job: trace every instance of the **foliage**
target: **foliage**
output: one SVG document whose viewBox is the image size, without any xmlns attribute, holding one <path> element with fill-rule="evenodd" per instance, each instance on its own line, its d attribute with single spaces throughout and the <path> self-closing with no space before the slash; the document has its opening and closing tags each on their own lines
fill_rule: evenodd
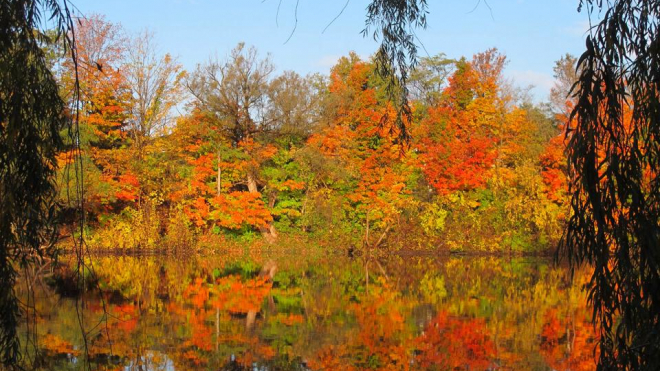
<svg viewBox="0 0 660 371">
<path fill-rule="evenodd" d="M 337 241 L 345 249 L 396 248 L 411 245 L 456 251 L 540 252 L 554 245 L 566 216 L 565 167 L 561 165 L 563 144 L 556 123 L 565 113 L 522 102 L 503 77 L 507 57 L 492 48 L 470 59 L 450 60 L 441 55 L 424 59 L 410 77 L 411 98 L 410 115 L 402 115 L 391 95 L 392 83 L 378 73 L 378 56 L 367 62 L 352 54 L 339 60 L 327 79 L 317 75 L 304 77 L 289 71 L 278 74 L 269 56 L 262 58 L 255 49 L 240 43 L 225 60 L 213 60 L 190 73 L 182 72 L 172 57 L 155 55 L 148 33 L 129 39 L 118 26 L 106 22 L 100 15 L 79 22 L 81 70 L 81 159 L 76 164 L 84 169 L 85 205 L 96 248 L 150 248 L 217 248 L 230 242 L 246 245 L 275 242 L 279 234 Z M 64 96 L 69 96 L 75 76 L 73 66 L 64 60 L 58 73 Z M 185 113 L 173 118 L 169 109 L 182 103 L 181 83 L 192 96 Z M 71 154 L 76 144 L 70 141 L 57 158 L 61 166 L 72 164 Z M 563 91 L 569 78 L 566 58 L 557 63 Z M 63 186 L 77 186 L 78 180 L 59 174 Z M 122 237 L 119 244 L 109 237 L 114 234 Z M 418 3 L 416 12 L 423 12 L 426 5 Z"/>
<path fill-rule="evenodd" d="M 109 250 L 118 249 L 122 250 L 131 249 L 145 249 L 147 250 L 161 248 L 160 224 L 161 222 L 156 210 L 156 204 L 152 201 L 148 201 L 138 209 L 127 207 L 120 214 L 106 220 L 88 242 L 90 246 L 103 250 Z M 178 243 L 185 243 L 185 235 L 179 238 Z M 184 238 L 183 242 L 180 238 Z"/>
<path fill-rule="evenodd" d="M 107 332 L 103 330 L 90 339 L 90 361 L 98 367 L 124 367 L 135 362 L 150 362 L 151 367 L 170 365 L 179 369 L 203 366 L 214 369 L 231 368 L 241 370 L 278 365 L 287 370 L 309 368 L 316 370 L 364 369 L 451 370 L 461 368 L 484 370 L 495 368 L 518 369 L 595 370 L 592 353 L 598 337 L 590 323 L 585 293 L 579 288 L 588 278 L 589 271 L 578 271 L 573 282 L 566 270 L 548 264 L 548 260 L 533 258 L 462 258 L 434 259 L 414 257 L 381 259 L 386 275 L 374 271 L 366 288 L 363 263 L 345 257 L 305 256 L 301 254 L 249 255 L 228 253 L 216 256 L 167 259 L 160 257 L 103 257 L 87 263 L 96 270 L 101 291 L 89 300 L 83 314 L 89 323 L 96 324 L 103 314 L 103 298 L 108 315 Z M 55 295 L 38 295 L 36 303 L 41 321 L 39 344 L 46 351 L 44 368 L 76 368 L 71 357 L 82 340 L 75 326 L 77 319 L 73 298 L 61 298 Z M 274 262 L 278 269 L 272 281 L 260 273 Z"/>
</svg>

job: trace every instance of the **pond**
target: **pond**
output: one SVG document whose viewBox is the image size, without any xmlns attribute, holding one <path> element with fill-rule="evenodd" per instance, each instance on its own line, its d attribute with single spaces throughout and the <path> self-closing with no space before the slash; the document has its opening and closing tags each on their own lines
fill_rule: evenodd
<svg viewBox="0 0 660 371">
<path fill-rule="evenodd" d="M 534 370 L 595 370 L 594 348 L 598 338 L 589 320 L 590 314 L 582 288 L 585 274 L 578 272 L 572 281 L 566 271 L 544 258 L 442 257 L 400 256 L 368 261 L 360 257 L 307 255 L 303 252 L 273 255 L 242 252 L 215 257 L 180 258 L 108 256 L 91 259 L 91 268 L 98 279 L 84 295 L 66 289 L 71 274 L 66 266 L 57 269 L 51 281 L 36 285 L 34 301 L 37 312 L 37 343 L 41 354 L 39 368 L 51 370 L 83 369 L 83 358 L 87 353 L 93 369 L 112 370 Z M 81 330 L 81 320 L 87 333 L 87 352 Z"/>
</svg>

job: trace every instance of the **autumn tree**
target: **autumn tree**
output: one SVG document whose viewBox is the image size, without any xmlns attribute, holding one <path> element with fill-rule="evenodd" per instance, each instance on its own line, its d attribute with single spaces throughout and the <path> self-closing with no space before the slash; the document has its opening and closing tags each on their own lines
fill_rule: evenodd
<svg viewBox="0 0 660 371">
<path fill-rule="evenodd" d="M 136 201 L 139 196 L 139 184 L 135 173 L 130 167 L 130 139 L 127 134 L 128 122 L 130 115 L 130 91 L 122 67 L 126 50 L 127 40 L 122 30 L 118 25 L 107 22 L 101 15 L 92 15 L 77 22 L 75 31 L 77 42 L 78 63 L 64 62 L 60 77 L 64 93 L 69 98 L 71 107 L 78 106 L 80 122 L 80 137 L 75 141 L 67 141 L 67 150 L 58 157 L 63 165 L 72 161 L 71 153 L 79 145 L 83 154 L 79 160 L 85 175 L 82 179 L 73 179 L 61 173 L 62 184 L 61 188 L 64 192 L 78 182 L 83 182 L 87 209 L 97 214 L 106 208 Z M 76 80 L 79 82 L 80 90 L 79 101 L 73 94 Z"/>
<path fill-rule="evenodd" d="M 285 74 L 274 80 L 272 76 L 274 69 L 269 57 L 260 60 L 255 48 L 246 48 L 244 44 L 239 44 L 231 53 L 226 62 L 212 61 L 196 70 L 187 81 L 187 87 L 195 98 L 195 103 L 199 109 L 209 114 L 216 122 L 215 126 L 225 144 L 226 152 L 233 152 L 242 158 L 235 169 L 244 175 L 243 183 L 247 189 L 241 196 L 254 200 L 256 206 L 261 207 L 259 201 L 265 182 L 260 177 L 260 171 L 264 163 L 273 157 L 278 149 L 273 144 L 273 138 L 284 132 L 294 133 L 305 127 L 305 122 L 309 123 L 309 102 L 303 101 L 308 98 L 309 85 L 297 75 L 292 73 Z M 258 226 L 264 235 L 273 238 L 278 236 L 270 215 Z M 217 183 L 219 192 L 221 181 L 222 148 L 218 142 L 217 165 Z M 233 193 L 237 198 L 241 193 Z M 218 197 L 225 197 L 218 192 Z"/>
<path fill-rule="evenodd" d="M 367 247 L 377 246 L 384 243 L 389 231 L 395 224 L 407 201 L 406 182 L 410 169 L 402 159 L 405 148 L 399 140 L 398 126 L 396 124 L 396 111 L 390 102 L 381 99 L 384 87 L 383 83 L 375 73 L 373 64 L 364 62 L 354 55 L 342 58 L 332 70 L 329 87 L 329 98 L 335 102 L 331 125 L 309 139 L 309 145 L 318 148 L 325 157 L 337 160 L 349 175 L 341 190 L 350 202 L 349 213 L 363 235 L 363 245 Z"/>
<path fill-rule="evenodd" d="M 123 68 L 126 77 L 126 81 L 131 93 L 130 118 L 128 122 L 128 130 L 138 151 L 141 152 L 150 139 L 156 135 L 163 135 L 168 127 L 172 126 L 173 120 L 171 113 L 172 108 L 180 102 L 182 93 L 180 81 L 182 76 L 181 67 L 171 55 L 167 54 L 162 56 L 158 55 L 152 32 L 145 31 L 133 39 L 126 51 L 127 60 Z"/>
<path fill-rule="evenodd" d="M 493 176 L 497 162 L 501 160 L 500 148 L 504 138 L 499 131 L 504 125 L 505 111 L 505 103 L 501 98 L 498 84 L 505 61 L 504 56 L 496 54 L 495 49 L 475 56 L 472 62 L 458 61 L 456 72 L 451 76 L 449 85 L 444 92 L 445 97 L 439 105 L 431 108 L 428 116 L 419 133 L 420 141 L 423 146 L 421 158 L 423 169 L 430 183 L 442 195 L 458 190 L 469 190 L 485 186 L 487 181 Z"/>
<path fill-rule="evenodd" d="M 475 55 L 471 61 L 463 59 L 456 62 L 454 71 L 434 104 L 429 106 L 419 101 L 421 111 L 419 123 L 413 123 L 415 163 L 426 182 L 435 193 L 435 197 L 422 204 L 420 224 L 427 235 L 446 236 L 443 240 L 451 248 L 461 249 L 466 245 L 479 249 L 491 249 L 506 246 L 517 249 L 528 249 L 537 244 L 532 240 L 556 235 L 557 223 L 553 222 L 556 208 L 546 203 L 546 197 L 538 191 L 542 186 L 539 158 L 546 141 L 552 134 L 549 126 L 551 121 L 541 109 L 520 100 L 519 96 L 503 78 L 503 71 L 506 65 L 506 57 L 494 48 Z M 439 81 L 444 73 L 441 69 L 435 78 Z M 420 184 L 418 193 L 423 191 L 424 184 Z M 427 78 L 434 78 L 430 70 Z M 535 207 L 524 207 L 532 203 Z"/>
<path fill-rule="evenodd" d="M 547 189 L 548 197 L 555 202 L 563 205 L 567 200 L 568 183 L 565 152 L 567 139 L 566 126 L 570 119 L 570 113 L 575 106 L 575 101 L 571 95 L 571 91 L 574 85 L 577 81 L 577 59 L 569 54 L 567 54 L 557 61 L 554 68 L 555 85 L 551 88 L 550 95 L 550 101 L 554 115 L 554 119 L 560 132 L 547 143 L 545 150 L 541 157 L 541 161 L 543 168 L 543 179 Z"/>
</svg>

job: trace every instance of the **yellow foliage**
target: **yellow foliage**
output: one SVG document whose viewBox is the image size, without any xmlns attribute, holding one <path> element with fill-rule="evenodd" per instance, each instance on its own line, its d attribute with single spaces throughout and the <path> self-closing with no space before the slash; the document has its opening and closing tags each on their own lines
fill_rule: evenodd
<svg viewBox="0 0 660 371">
<path fill-rule="evenodd" d="M 96 231 L 91 237 L 89 242 L 90 246 L 100 249 L 154 249 L 159 247 L 161 238 L 159 233 L 160 223 L 154 204 L 150 202 L 146 202 L 141 209 L 135 209 L 128 207 L 124 210 L 120 216 L 114 219 L 106 226 Z"/>
</svg>

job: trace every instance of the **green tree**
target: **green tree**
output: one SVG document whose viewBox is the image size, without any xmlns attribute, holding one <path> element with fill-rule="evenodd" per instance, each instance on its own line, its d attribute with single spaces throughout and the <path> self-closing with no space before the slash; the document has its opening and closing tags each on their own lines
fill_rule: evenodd
<svg viewBox="0 0 660 371">
<path fill-rule="evenodd" d="M 441 99 L 443 90 L 446 86 L 449 78 L 453 72 L 456 62 L 455 60 L 446 58 L 445 53 L 441 53 L 432 57 L 427 57 L 421 58 L 419 63 L 413 71 L 412 70 L 409 77 L 410 87 L 410 93 L 413 101 L 418 101 L 429 107 L 437 105 Z"/>
</svg>

